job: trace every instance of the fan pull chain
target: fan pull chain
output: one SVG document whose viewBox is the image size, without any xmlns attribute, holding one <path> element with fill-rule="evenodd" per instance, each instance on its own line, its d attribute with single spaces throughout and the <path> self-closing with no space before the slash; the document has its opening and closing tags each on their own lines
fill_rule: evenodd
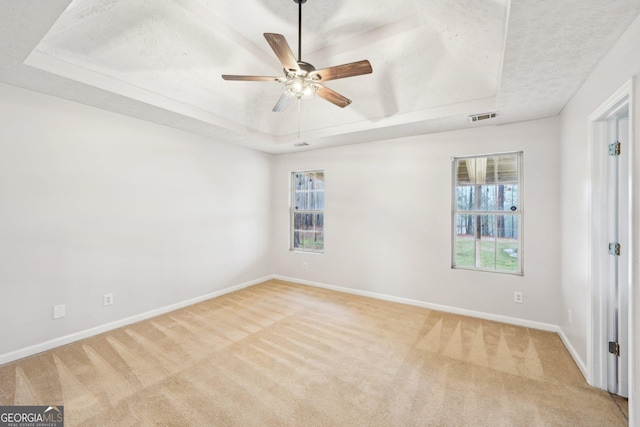
<svg viewBox="0 0 640 427">
<path fill-rule="evenodd" d="M 297 134 L 298 140 L 300 137 L 300 133 L 301 125 L 300 127 L 301 119 L 300 115 L 301 109 L 301 101 L 299 97 L 297 100 L 297 106 L 298 124 L 298 130 Z"/>
</svg>

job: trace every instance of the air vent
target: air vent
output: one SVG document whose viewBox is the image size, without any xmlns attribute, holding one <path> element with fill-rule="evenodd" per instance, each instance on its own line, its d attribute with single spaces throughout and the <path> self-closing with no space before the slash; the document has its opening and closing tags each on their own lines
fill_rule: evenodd
<svg viewBox="0 0 640 427">
<path fill-rule="evenodd" d="M 485 113 L 473 115 L 469 116 L 469 121 L 471 122 L 475 122 L 494 118 L 498 116 L 498 112 L 488 112 L 490 113 Z"/>
<path fill-rule="evenodd" d="M 302 142 L 294 144 L 295 147 L 303 147 L 308 146 L 310 145 L 306 142 Z"/>
</svg>

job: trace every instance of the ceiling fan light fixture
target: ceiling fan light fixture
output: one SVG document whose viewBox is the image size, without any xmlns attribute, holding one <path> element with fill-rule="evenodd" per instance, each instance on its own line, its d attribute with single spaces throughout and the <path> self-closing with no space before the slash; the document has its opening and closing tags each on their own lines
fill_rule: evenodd
<svg viewBox="0 0 640 427">
<path fill-rule="evenodd" d="M 286 96 L 295 98 L 300 99 L 309 99 L 313 97 L 318 88 L 318 84 L 312 80 L 301 76 L 294 76 L 292 77 L 288 77 L 285 83 L 284 92 Z"/>
</svg>

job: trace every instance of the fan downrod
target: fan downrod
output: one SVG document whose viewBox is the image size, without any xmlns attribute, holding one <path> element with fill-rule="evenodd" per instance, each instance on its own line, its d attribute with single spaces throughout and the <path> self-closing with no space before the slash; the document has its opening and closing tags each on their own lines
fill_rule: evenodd
<svg viewBox="0 0 640 427">
<path fill-rule="evenodd" d="M 294 0 L 294 3 L 296 3 L 299 5 L 298 10 L 299 8 L 298 19 L 298 56 L 297 60 L 298 62 L 302 62 L 301 56 L 302 48 L 302 5 L 308 0 Z"/>
</svg>

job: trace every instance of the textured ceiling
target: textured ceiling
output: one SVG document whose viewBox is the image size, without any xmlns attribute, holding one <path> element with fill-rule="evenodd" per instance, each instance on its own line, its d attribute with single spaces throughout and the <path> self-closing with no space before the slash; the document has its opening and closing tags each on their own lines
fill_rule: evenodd
<svg viewBox="0 0 640 427">
<path fill-rule="evenodd" d="M 283 34 L 296 53 L 298 6 L 293 0 L 246 0 L 241 2 L 212 0 L 3 0 L 0 6 L 0 81 L 170 126 L 274 154 L 301 150 L 293 145 L 304 140 L 309 149 L 552 116 L 559 112 L 596 64 L 640 11 L 640 0 L 512 0 L 347 0 L 308 0 L 303 7 L 302 59 L 320 68 L 366 59 L 373 65 L 373 74 L 326 82 L 327 86 L 354 101 L 343 110 L 317 97 L 300 103 L 300 113 L 294 103 L 284 114 L 270 111 L 282 92 L 282 83 L 222 81 L 221 74 L 283 75 L 282 68 L 262 34 L 268 31 Z M 467 115 L 499 110 L 497 118 L 480 124 L 470 124 Z"/>
</svg>

